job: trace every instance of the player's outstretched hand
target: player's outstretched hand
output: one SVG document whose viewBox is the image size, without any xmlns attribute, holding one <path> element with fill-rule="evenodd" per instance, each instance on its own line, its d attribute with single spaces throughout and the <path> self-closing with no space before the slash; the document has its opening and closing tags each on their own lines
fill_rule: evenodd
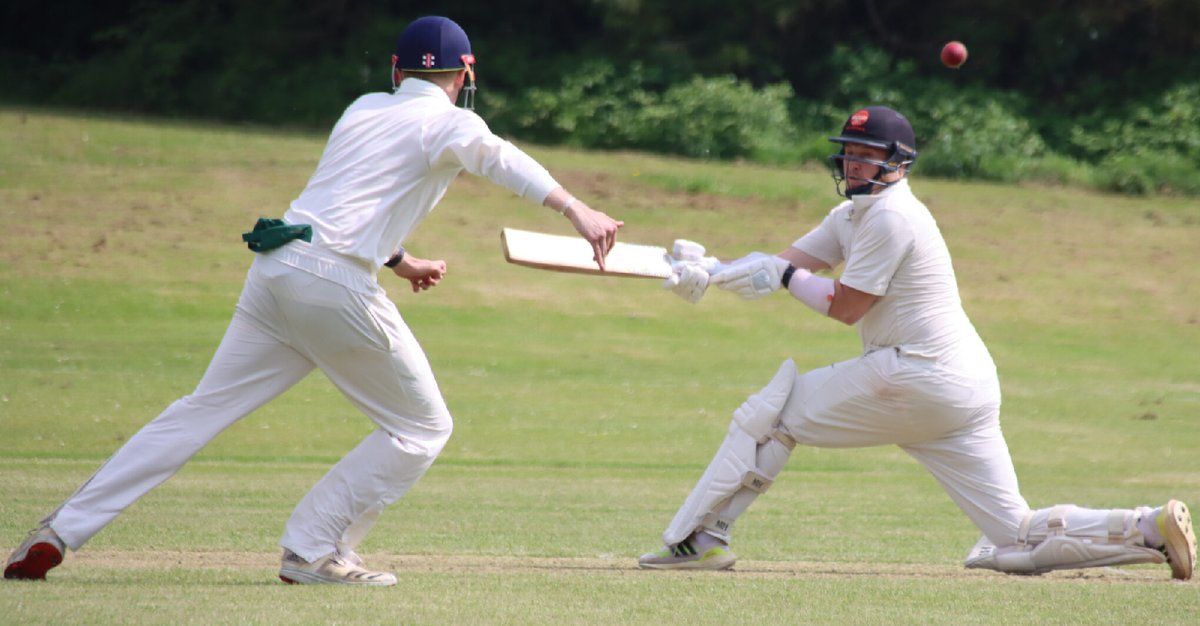
<svg viewBox="0 0 1200 626">
<path fill-rule="evenodd" d="M 604 259 L 616 243 L 618 229 L 624 225 L 623 221 L 613 219 L 604 213 L 592 209 L 581 201 L 575 201 L 565 213 L 572 223 L 578 233 L 592 245 L 595 260 L 601 270 L 605 270 Z"/>
<path fill-rule="evenodd" d="M 788 262 L 781 257 L 759 252 L 755 252 L 733 262 L 711 275 L 710 283 L 726 290 L 731 291 L 746 299 L 756 299 L 771 294 L 782 286 L 781 280 L 782 274 L 788 266 Z"/>
<path fill-rule="evenodd" d="M 445 260 L 431 260 L 414 257 L 406 254 L 401 261 L 393 270 L 396 275 L 410 281 L 414 293 L 429 289 L 438 284 L 444 277 L 447 271 L 447 266 Z"/>
</svg>

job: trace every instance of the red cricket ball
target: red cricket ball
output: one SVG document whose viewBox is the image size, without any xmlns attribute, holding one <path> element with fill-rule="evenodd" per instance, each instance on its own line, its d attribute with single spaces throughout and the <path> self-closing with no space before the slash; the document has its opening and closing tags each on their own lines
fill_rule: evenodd
<svg viewBox="0 0 1200 626">
<path fill-rule="evenodd" d="M 964 44 L 958 41 L 950 41 L 942 48 L 940 57 L 943 64 L 947 67 L 954 69 L 959 68 L 967 59 L 968 55 L 967 50 Z"/>
</svg>

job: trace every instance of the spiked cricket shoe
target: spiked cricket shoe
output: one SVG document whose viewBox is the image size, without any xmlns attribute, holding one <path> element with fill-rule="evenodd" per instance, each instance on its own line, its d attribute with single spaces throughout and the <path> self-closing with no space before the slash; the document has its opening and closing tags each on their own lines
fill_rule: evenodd
<svg viewBox="0 0 1200 626">
<path fill-rule="evenodd" d="M 361 566 L 361 559 L 355 558 L 356 563 L 346 557 L 333 553 L 310 563 L 289 550 L 284 549 L 279 578 L 288 584 L 339 584 L 365 586 L 391 586 L 397 584 L 397 578 L 393 573 L 371 571 Z"/>
<path fill-rule="evenodd" d="M 1170 500 L 1159 512 L 1156 522 L 1165 544 L 1163 548 L 1172 571 L 1173 579 L 1188 580 L 1192 577 L 1196 558 L 1196 539 L 1190 514 L 1186 505 L 1179 500 Z"/>
<path fill-rule="evenodd" d="M 681 570 L 723 570 L 731 568 L 735 563 L 737 558 L 727 547 L 719 545 L 708 548 L 702 553 L 692 546 L 690 542 L 685 541 L 673 546 L 667 546 L 657 551 L 642 555 L 639 559 L 639 567 L 646 569 Z"/>
<path fill-rule="evenodd" d="M 45 580 L 47 572 L 62 562 L 65 549 L 65 544 L 55 532 L 47 526 L 42 526 L 30 532 L 25 540 L 10 557 L 4 571 L 4 579 Z"/>
</svg>

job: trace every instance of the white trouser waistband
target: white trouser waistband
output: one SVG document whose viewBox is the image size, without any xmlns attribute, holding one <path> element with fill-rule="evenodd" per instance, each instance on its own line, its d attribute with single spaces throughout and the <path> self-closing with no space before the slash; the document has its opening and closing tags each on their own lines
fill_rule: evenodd
<svg viewBox="0 0 1200 626">
<path fill-rule="evenodd" d="M 342 255 L 301 240 L 295 240 L 284 246 L 263 254 L 264 256 L 339 284 L 359 293 L 373 293 L 379 289 L 376 274 L 365 261 Z"/>
</svg>

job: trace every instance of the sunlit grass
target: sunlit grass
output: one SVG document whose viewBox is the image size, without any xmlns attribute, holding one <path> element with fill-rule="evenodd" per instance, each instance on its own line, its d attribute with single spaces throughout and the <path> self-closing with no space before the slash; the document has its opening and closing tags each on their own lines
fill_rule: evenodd
<svg viewBox="0 0 1200 626">
<path fill-rule="evenodd" d="M 389 274 L 381 277 L 428 354 L 456 421 L 456 434 L 428 476 L 382 519 L 364 548 L 385 564 L 404 556 L 525 559 L 504 573 L 468 563 L 407 572 L 397 592 L 288 588 L 273 583 L 277 534 L 298 498 L 372 426 L 318 373 L 220 436 L 177 476 L 123 515 L 43 585 L 0 584 L 0 603 L 14 620 L 49 623 L 62 611 L 85 623 L 329 623 L 335 621 L 530 623 L 998 623 L 1020 606 L 1021 621 L 1045 623 L 1187 623 L 1200 603 L 1192 585 L 1167 585 L 1165 567 L 1106 570 L 1091 578 L 1014 579 L 963 572 L 958 566 L 977 533 L 925 472 L 898 449 L 798 450 L 774 488 L 740 522 L 736 548 L 746 563 L 771 563 L 785 574 L 672 577 L 636 572 L 632 559 L 649 548 L 715 449 L 735 406 L 766 382 L 785 357 L 808 369 L 847 358 L 860 350 L 854 330 L 816 316 L 782 296 L 751 304 L 717 292 L 690 306 L 651 282 L 562 275 L 504 265 L 497 236 L 502 225 L 570 233 L 562 217 L 465 175 L 406 245 L 416 255 L 448 259 L 451 275 L 437 290 L 413 296 Z M 305 184 L 325 137 L 0 110 L 0 547 L 11 547 L 139 427 L 196 384 L 223 332 L 251 258 L 238 237 L 259 215 L 279 215 Z M 1057 188 L 949 183 L 915 178 L 914 189 L 930 205 L 952 249 L 965 305 L 998 362 L 1005 391 L 1004 426 L 1027 498 L 1037 507 L 1066 501 L 1095 506 L 1133 506 L 1178 497 L 1200 506 L 1200 289 L 1200 205 L 1179 199 L 1138 200 Z M 667 245 L 677 236 L 698 240 L 722 257 L 782 249 L 816 223 L 837 200 L 824 171 L 685 161 L 628 153 L 586 153 L 532 146 L 530 150 L 578 196 L 626 221 L 624 240 Z M 208 569 L 173 553 L 251 554 L 239 567 Z M 575 558 L 624 563 L 613 568 L 557 568 L 541 560 Z M 163 553 L 161 568 L 146 567 L 146 551 Z"/>
</svg>

